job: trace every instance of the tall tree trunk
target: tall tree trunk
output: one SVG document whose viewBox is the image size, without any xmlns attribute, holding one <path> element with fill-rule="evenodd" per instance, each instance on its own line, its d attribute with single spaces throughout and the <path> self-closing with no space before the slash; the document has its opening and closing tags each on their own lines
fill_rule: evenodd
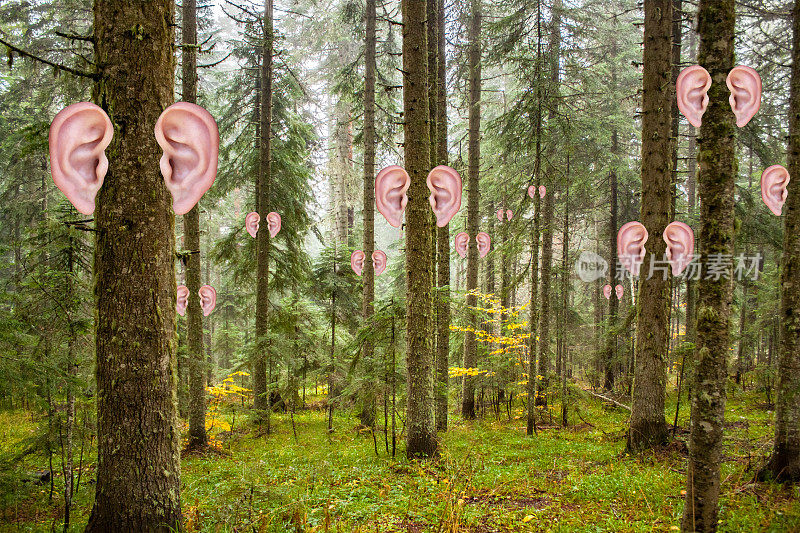
<svg viewBox="0 0 800 533">
<path fill-rule="evenodd" d="M 552 267 L 554 209 L 554 184 L 553 177 L 556 172 L 554 161 L 556 154 L 555 143 L 558 136 L 556 132 L 556 123 L 558 119 L 558 88 L 560 77 L 560 54 L 561 36 L 560 29 L 561 19 L 560 15 L 561 1 L 557 0 L 553 6 L 549 47 L 550 51 L 551 84 L 550 91 L 553 98 L 548 119 L 549 144 L 548 149 L 550 156 L 546 158 L 545 183 L 547 190 L 544 200 L 542 227 L 541 303 L 540 311 L 537 374 L 542 376 L 538 391 L 544 391 L 536 396 L 537 405 L 547 405 L 546 394 L 550 372 L 550 302 Z"/>
<path fill-rule="evenodd" d="M 365 69 L 364 122 L 363 217 L 363 251 L 368 260 L 364 261 L 363 276 L 363 297 L 362 312 L 364 326 L 368 326 L 374 311 L 374 270 L 371 258 L 374 251 L 374 220 L 375 198 L 374 182 L 375 150 L 375 89 L 376 67 L 376 0 L 367 0 L 366 5 Z M 361 423 L 372 427 L 375 421 L 375 392 L 370 388 L 370 392 L 362 396 Z M 369 370 L 373 367 L 374 347 L 370 335 L 365 337 L 362 353 L 362 360 Z"/>
<path fill-rule="evenodd" d="M 796 282 L 800 277 L 800 180 L 789 181 L 787 200 L 783 207 L 785 219 L 781 284 L 781 329 L 778 360 L 778 381 L 776 401 L 776 425 L 773 451 L 766 468 L 777 480 L 800 481 L 800 288 Z M 792 63 L 791 74 L 788 155 L 788 170 L 791 176 L 800 177 L 800 2 L 795 2 L 793 14 Z"/>
<path fill-rule="evenodd" d="M 615 297 L 610 297 L 608 301 L 608 330 L 605 341 L 603 358 L 602 356 L 604 377 L 603 385 L 606 390 L 613 390 L 615 379 L 614 365 L 617 342 L 617 336 L 614 332 L 616 325 L 619 306 L 619 300 Z M 610 196 L 610 213 L 608 230 L 609 258 L 609 274 L 612 281 L 616 275 L 617 269 L 617 255 L 616 240 L 619 227 L 618 214 L 618 178 L 616 165 L 617 157 L 615 157 L 613 165 L 609 174 Z M 618 133 L 615 127 L 612 131 L 612 152 L 615 156 L 619 156 L 619 146 Z M 612 80 L 616 81 L 616 68 L 612 64 Z"/>
<path fill-rule="evenodd" d="M 650 275 L 653 262 L 663 260 L 666 244 L 661 236 L 669 221 L 672 195 L 671 150 L 671 110 L 673 93 L 670 77 L 673 0 L 654 0 L 645 4 L 643 94 L 642 119 L 642 161 L 641 178 L 642 186 L 641 221 L 651 236 L 647 243 L 647 255 L 641 269 L 637 307 L 637 331 L 633 393 L 627 450 L 635 452 L 667 441 L 667 429 L 664 412 L 666 388 L 666 363 L 669 336 L 670 284 L 666 276 L 656 270 Z"/>
<path fill-rule="evenodd" d="M 437 227 L 437 295 L 436 373 L 437 377 L 435 422 L 437 431 L 446 431 L 448 426 L 448 388 L 449 374 L 448 362 L 450 347 L 450 234 L 449 224 L 443 227 Z M 447 149 L 448 138 L 447 109 L 446 59 L 445 6 L 444 0 L 436 0 L 437 42 L 437 91 L 436 136 L 436 164 L 441 165 L 449 164 Z"/>
<path fill-rule="evenodd" d="M 567 158 L 567 172 L 564 197 L 564 214 L 563 223 L 562 246 L 561 287 L 562 304 L 559 336 L 561 347 L 560 354 L 559 373 L 561 380 L 561 422 L 563 427 L 568 426 L 567 388 L 566 384 L 567 372 L 567 355 L 568 351 L 567 332 L 567 325 L 570 285 L 568 281 L 569 277 L 568 271 L 569 223 L 569 186 L 570 180 L 569 157 L 568 153 Z"/>
<path fill-rule="evenodd" d="M 265 0 L 264 5 L 263 26 L 264 30 L 260 69 L 260 109 L 259 126 L 260 134 L 258 172 L 256 192 L 257 198 L 257 209 L 260 215 L 261 227 L 257 234 L 256 310 L 255 331 L 257 348 L 254 355 L 253 368 L 254 407 L 257 418 L 266 420 L 266 431 L 270 432 L 270 413 L 269 384 L 267 380 L 267 362 L 270 357 L 268 337 L 269 329 L 269 288 L 268 283 L 270 236 L 267 230 L 267 215 L 269 211 L 271 176 L 272 85 L 273 69 L 273 0 Z"/>
<path fill-rule="evenodd" d="M 687 223 L 691 225 L 694 221 L 696 209 L 697 166 L 696 129 L 689 123 L 689 140 L 687 158 L 687 169 L 688 173 L 686 186 L 687 190 Z M 696 326 L 696 308 L 697 290 L 695 281 L 687 275 L 686 286 L 686 341 L 695 342 Z M 696 59 L 696 53 L 695 49 L 696 37 L 695 31 L 691 30 L 689 34 L 689 53 Z M 699 258 L 701 256 L 701 248 L 700 235 L 696 235 L 695 247 Z"/>
<path fill-rule="evenodd" d="M 541 154 L 542 90 L 541 76 L 542 42 L 541 19 L 541 0 L 537 0 L 537 40 L 536 71 L 535 75 L 537 96 L 536 112 L 532 119 L 535 123 L 531 125 L 536 137 L 533 176 L 533 183 L 536 188 L 534 195 L 534 213 L 531 237 L 531 259 L 530 268 L 531 272 L 530 305 L 530 332 L 528 346 L 528 364 L 527 371 L 528 375 L 526 391 L 528 397 L 526 434 L 531 437 L 536 431 L 536 415 L 535 400 L 537 389 L 536 366 L 536 360 L 538 340 L 538 317 L 539 311 L 538 300 L 539 270 L 540 210 L 541 200 L 538 190 L 540 184 Z"/>
<path fill-rule="evenodd" d="M 715 531 L 717 526 L 718 503 L 727 373 L 727 356 L 730 344 L 732 282 L 726 275 L 715 279 L 704 276 L 698 284 L 697 332 L 695 374 L 692 392 L 690 451 L 682 526 L 684 531 Z M 728 101 L 730 94 L 726 86 L 726 77 L 734 65 L 735 0 L 700 0 L 698 11 L 698 31 L 700 38 L 698 61 L 710 74 L 712 82 L 708 95 L 709 105 L 703 117 L 699 141 L 699 194 L 701 198 L 701 219 L 704 257 L 717 253 L 721 257 L 733 254 L 734 222 L 734 186 L 737 173 L 734 137 L 736 132 L 734 116 Z"/>
<path fill-rule="evenodd" d="M 438 453 L 433 413 L 433 388 L 431 328 L 431 294 L 432 280 L 430 255 L 431 221 L 426 181 L 430 163 L 430 150 L 428 113 L 426 9 L 425 1 L 403 0 L 402 5 L 403 20 L 404 138 L 406 169 L 411 179 L 406 210 L 406 285 L 407 347 L 406 356 L 408 377 L 407 402 L 407 430 L 406 453 L 409 458 L 434 456 Z"/>
<path fill-rule="evenodd" d="M 472 12 L 469 33 L 469 100 L 468 151 L 468 182 L 467 231 L 469 235 L 466 281 L 467 296 L 466 303 L 469 320 L 468 330 L 465 334 L 463 368 L 474 368 L 477 363 L 477 345 L 476 341 L 477 317 L 474 310 L 477 304 L 477 297 L 475 293 L 478 287 L 478 252 L 476 240 L 480 222 L 479 201 L 479 189 L 481 98 L 481 0 L 471 0 Z M 462 416 L 466 419 L 474 419 L 476 415 L 475 410 L 475 378 L 466 374 L 463 378 L 462 395 Z"/>
<path fill-rule="evenodd" d="M 103 68 L 103 80 L 95 86 L 94 98 L 118 127 L 108 151 L 109 168 L 97 201 L 94 269 L 97 304 L 96 357 L 98 460 L 95 500 L 86 532 L 132 531 L 165 532 L 180 525 L 180 433 L 176 412 L 176 361 L 175 316 L 176 300 L 174 222 L 171 199 L 158 168 L 162 152 L 153 134 L 153 127 L 162 112 L 173 102 L 174 74 L 174 3 L 169 0 L 96 0 L 94 8 L 95 59 Z"/>
<path fill-rule="evenodd" d="M 188 448 L 202 448 L 208 443 L 205 427 L 206 396 L 204 374 L 205 370 L 202 313 L 198 294 L 201 284 L 200 232 L 199 221 L 199 201 L 184 217 L 185 244 L 191 253 L 186 266 L 186 285 L 190 294 L 186 313 L 187 319 L 189 378 L 189 425 Z M 187 102 L 196 103 L 197 96 L 196 53 L 197 38 L 196 15 L 196 0 L 182 0 L 182 99 Z"/>
</svg>

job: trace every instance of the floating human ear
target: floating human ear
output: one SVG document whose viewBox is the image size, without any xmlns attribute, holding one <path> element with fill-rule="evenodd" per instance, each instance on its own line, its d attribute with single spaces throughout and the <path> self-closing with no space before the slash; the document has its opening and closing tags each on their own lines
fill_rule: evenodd
<svg viewBox="0 0 800 533">
<path fill-rule="evenodd" d="M 282 225 L 282 220 L 280 215 L 276 212 L 271 212 L 266 216 L 267 220 L 269 232 L 271 238 L 275 238 L 281 229 Z"/>
<path fill-rule="evenodd" d="M 372 254 L 373 267 L 375 275 L 378 276 L 382 274 L 385 270 L 387 265 L 387 257 L 386 253 L 381 250 L 375 250 Z"/>
<path fill-rule="evenodd" d="M 176 309 L 177 313 L 181 316 L 185 315 L 188 304 L 189 290 L 185 285 L 178 285 L 177 290 L 177 294 Z"/>
<path fill-rule="evenodd" d="M 351 255 L 351 267 L 356 274 L 356 275 L 360 276 L 362 275 L 365 258 L 365 253 L 361 250 L 355 250 Z"/>
<path fill-rule="evenodd" d="M 488 233 L 483 232 L 479 232 L 476 236 L 476 241 L 479 254 L 481 258 L 485 257 L 489 253 L 491 246 L 491 239 Z"/>
<path fill-rule="evenodd" d="M 460 232 L 455 236 L 454 241 L 454 247 L 457 253 L 463 258 L 467 257 L 468 244 L 470 238 L 468 232 Z"/>
<path fill-rule="evenodd" d="M 258 212 L 251 212 L 246 215 L 245 222 L 245 227 L 247 231 L 251 236 L 251 237 L 255 238 L 259 229 L 260 220 L 260 216 Z"/>
<path fill-rule="evenodd" d="M 611 285 L 607 284 L 603 287 L 603 294 L 606 299 L 610 299 L 612 291 L 612 289 Z"/>
</svg>

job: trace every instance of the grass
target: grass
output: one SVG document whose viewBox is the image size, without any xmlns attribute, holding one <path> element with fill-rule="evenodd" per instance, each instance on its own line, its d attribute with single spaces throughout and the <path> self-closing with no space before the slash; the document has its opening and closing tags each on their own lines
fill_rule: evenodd
<svg viewBox="0 0 800 533">
<path fill-rule="evenodd" d="M 671 531 L 678 527 L 683 505 L 686 459 L 678 446 L 636 457 L 623 455 L 627 411 L 602 405 L 595 399 L 585 397 L 571 403 L 594 428 L 571 416 L 572 427 L 564 429 L 548 425 L 533 438 L 524 436 L 524 419 L 504 420 L 485 419 L 469 424 L 453 418 L 450 431 L 442 436 L 442 455 L 438 461 L 418 462 L 405 460 L 400 442 L 396 458 L 387 455 L 382 433 L 379 437 L 377 458 L 371 432 L 359 431 L 355 418 L 336 416 L 334 433 L 328 436 L 324 412 L 307 411 L 295 414 L 297 442 L 288 415 L 273 416 L 273 435 L 259 437 L 251 426 L 220 435 L 222 454 L 210 453 L 185 457 L 182 462 L 182 498 L 186 530 L 210 532 L 259 531 L 359 532 L 492 531 L 634 532 Z M 800 531 L 800 511 L 797 487 L 752 483 L 753 469 L 769 450 L 771 414 L 757 407 L 754 395 L 732 394 L 728 406 L 720 513 L 720 531 Z M 45 531 L 58 522 L 60 499 L 58 492 L 48 504 L 49 487 L 16 482 L 17 493 L 4 498 L 0 518 L 1 531 Z M 36 423 L 20 411 L 0 413 L 0 457 L 8 458 L 33 431 Z M 90 511 L 94 487 L 84 482 L 94 477 L 94 451 L 89 458 L 74 515 L 75 531 L 81 531 Z M 45 458 L 36 454 L 3 475 L 6 479 L 46 466 Z M 685 426 L 688 409 L 684 403 L 681 424 Z M 674 413 L 674 398 L 670 398 L 668 412 Z M 62 479 L 55 478 L 56 492 Z"/>
</svg>

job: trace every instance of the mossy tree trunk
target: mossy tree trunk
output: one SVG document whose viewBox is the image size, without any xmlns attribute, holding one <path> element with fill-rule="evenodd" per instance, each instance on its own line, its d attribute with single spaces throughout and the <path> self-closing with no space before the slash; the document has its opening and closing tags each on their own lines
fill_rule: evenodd
<svg viewBox="0 0 800 533">
<path fill-rule="evenodd" d="M 406 354 L 408 387 L 407 392 L 407 430 L 406 453 L 409 458 L 435 456 L 439 450 L 434 425 L 433 398 L 432 347 L 431 290 L 432 284 L 430 239 L 432 235 L 429 196 L 426 180 L 430 164 L 430 144 L 427 72 L 426 2 L 402 0 L 403 31 L 404 144 L 405 150 L 405 167 L 411 179 L 406 210 L 406 291 L 407 349 Z"/>
<path fill-rule="evenodd" d="M 152 131 L 159 116 L 173 101 L 174 77 L 174 2 L 167 0 L 96 0 L 94 7 L 95 59 L 102 66 L 100 82 L 95 86 L 94 100 L 106 110 L 116 128 L 113 140 L 107 151 L 109 168 L 97 200 L 94 267 L 96 307 L 96 359 L 98 458 L 95 500 L 86 532 L 128 531 L 165 532 L 178 527 L 180 520 L 180 439 L 176 403 L 176 299 L 174 221 L 171 198 L 159 169 L 161 150 Z"/>
<path fill-rule="evenodd" d="M 642 196 L 640 221 L 647 229 L 651 237 L 647 243 L 647 254 L 641 267 L 637 308 L 637 314 L 634 379 L 629 432 L 627 438 L 627 449 L 633 453 L 667 441 L 667 430 L 664 412 L 666 389 L 666 359 L 668 355 L 670 295 L 670 283 L 666 275 L 656 269 L 650 276 L 654 261 L 663 261 L 666 244 L 661 236 L 669 221 L 672 200 L 671 144 L 671 110 L 673 95 L 671 76 L 673 0 L 654 0 L 645 4 L 643 93 L 642 118 L 642 166 L 641 170 Z"/>
<path fill-rule="evenodd" d="M 469 237 L 467 260 L 466 285 L 467 293 L 466 303 L 469 320 L 468 330 L 465 334 L 463 368 L 474 368 L 477 363 L 477 344 L 476 340 L 477 318 L 474 309 L 477 304 L 477 297 L 475 293 L 478 287 L 478 265 L 479 257 L 476 238 L 479 228 L 479 197 L 480 134 L 481 108 L 480 104 L 481 92 L 481 0 L 471 0 L 472 11 L 469 33 L 469 82 L 468 155 L 468 189 L 467 212 L 467 230 Z M 466 419 L 474 419 L 476 415 L 475 410 L 475 377 L 464 374 L 462 386 L 462 416 Z"/>
<path fill-rule="evenodd" d="M 800 2 L 795 2 L 793 14 L 792 62 L 790 93 L 788 160 L 788 170 L 793 179 L 789 182 L 787 199 L 783 209 L 785 221 L 781 283 L 781 330 L 778 359 L 778 384 L 776 398 L 776 414 L 774 448 L 766 468 L 774 478 L 784 481 L 800 482 Z"/>
<path fill-rule="evenodd" d="M 683 531 L 715 531 L 718 523 L 718 504 L 727 373 L 727 357 L 730 345 L 731 307 L 732 284 L 730 276 L 704 277 L 698 283 L 697 323 L 694 383 L 692 387 L 692 404 L 690 446 L 685 502 L 682 524 Z M 728 99 L 730 95 L 726 85 L 726 77 L 734 65 L 735 0 L 701 0 L 698 9 L 698 31 L 700 38 L 698 63 L 708 71 L 712 79 L 707 110 L 703 116 L 699 139 L 699 195 L 701 199 L 701 232 L 704 256 L 733 254 L 734 220 L 734 186 L 737 169 L 735 154 L 735 120 Z"/>
</svg>

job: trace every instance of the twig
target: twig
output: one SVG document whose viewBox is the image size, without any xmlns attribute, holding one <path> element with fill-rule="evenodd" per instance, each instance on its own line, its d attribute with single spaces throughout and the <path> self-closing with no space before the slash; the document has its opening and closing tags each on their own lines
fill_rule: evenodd
<svg viewBox="0 0 800 533">
<path fill-rule="evenodd" d="M 619 407 L 621 407 L 631 412 L 631 407 L 623 404 L 613 399 L 591 391 L 584 389 L 584 391 L 598 398 L 603 400 L 614 404 Z"/>
<path fill-rule="evenodd" d="M 100 75 L 96 73 L 91 73 L 82 71 L 53 62 L 37 56 L 17 47 L 6 41 L 0 38 L 0 43 L 6 46 L 10 50 L 19 54 L 20 56 L 27 57 L 53 67 L 58 70 L 62 70 L 71 74 L 92 79 L 99 79 Z"/>
</svg>

